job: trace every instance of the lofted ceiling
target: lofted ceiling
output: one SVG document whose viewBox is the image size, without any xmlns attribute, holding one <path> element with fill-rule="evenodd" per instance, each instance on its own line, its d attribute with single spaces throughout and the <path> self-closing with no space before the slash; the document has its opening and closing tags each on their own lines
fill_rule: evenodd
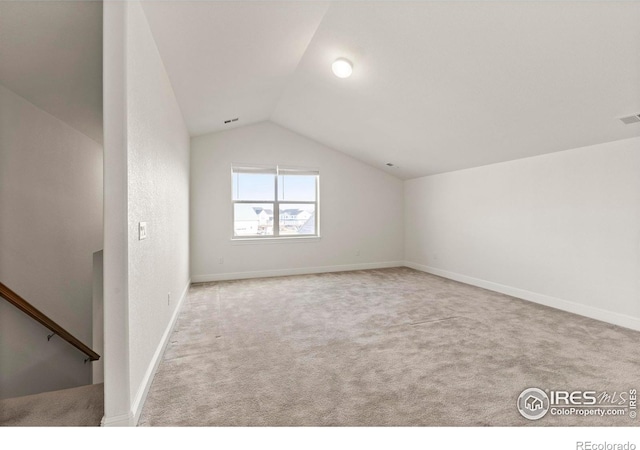
<svg viewBox="0 0 640 450">
<path fill-rule="evenodd" d="M 225 120 L 239 117 L 238 126 L 269 119 L 286 87 L 292 80 L 293 75 L 328 7 L 327 3 L 293 1 L 289 2 L 199 1 L 194 2 L 162 1 L 158 2 L 143 2 L 143 7 L 191 135 L 197 135 L 222 130 Z"/>
<path fill-rule="evenodd" d="M 103 135 L 102 112 L 102 1 L 4 1 L 0 0 L 0 83 L 40 108 L 101 144 Z"/>
<path fill-rule="evenodd" d="M 424 1 L 292 2 L 201 2 L 143 2 L 143 6 L 190 132 L 196 136 L 267 119 L 405 179 L 543 154 L 640 135 L 640 124 L 624 126 L 617 118 L 640 112 L 640 2 L 428 2 Z M 355 63 L 352 77 L 338 80 L 330 71 L 332 61 L 343 56 Z M 224 121 L 236 117 L 240 119 L 225 126 Z M 386 162 L 399 167 L 387 168 Z"/>
</svg>

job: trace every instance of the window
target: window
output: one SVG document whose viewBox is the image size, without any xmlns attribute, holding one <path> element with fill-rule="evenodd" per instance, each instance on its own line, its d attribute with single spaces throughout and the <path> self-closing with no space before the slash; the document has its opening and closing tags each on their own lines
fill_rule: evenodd
<svg viewBox="0 0 640 450">
<path fill-rule="evenodd" d="M 319 174 L 317 170 L 277 167 L 265 167 L 232 165 L 232 190 L 233 238 L 291 238 L 309 236 L 319 236 L 319 212 L 318 208 Z"/>
</svg>

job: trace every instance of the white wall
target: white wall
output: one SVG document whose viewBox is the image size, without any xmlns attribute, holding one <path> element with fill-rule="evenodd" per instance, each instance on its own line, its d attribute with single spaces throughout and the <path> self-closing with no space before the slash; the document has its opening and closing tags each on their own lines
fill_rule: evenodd
<svg viewBox="0 0 640 450">
<path fill-rule="evenodd" d="M 105 161 L 107 167 L 105 186 L 107 193 L 115 186 L 116 195 L 127 194 L 110 204 L 116 212 L 126 210 L 126 236 L 120 237 L 117 223 L 106 229 L 105 256 L 105 344 L 108 359 L 113 353 L 115 360 L 105 360 L 105 418 L 103 423 L 107 425 L 130 425 L 136 422 L 172 325 L 189 283 L 189 136 L 167 75 L 143 11 L 139 2 L 105 2 L 105 30 L 111 30 L 105 34 L 105 87 L 111 94 L 105 110 Z M 117 273 L 116 261 L 107 258 L 112 247 L 123 257 L 127 273 Z M 146 240 L 138 240 L 138 222 L 147 222 L 148 236 Z M 122 248 L 122 239 L 126 239 L 126 248 Z M 126 327 L 119 322 L 123 319 L 127 321 Z"/>
<path fill-rule="evenodd" d="M 93 320 L 92 331 L 92 349 L 100 355 L 104 355 L 104 266 L 103 262 L 104 254 L 103 250 L 93 253 L 92 299 Z M 92 384 L 104 383 L 104 357 L 102 357 L 98 360 L 92 362 Z"/>
<path fill-rule="evenodd" d="M 129 8 L 127 68 L 129 217 L 129 307 L 131 394 L 134 402 L 139 399 L 147 383 L 146 376 L 162 337 L 182 296 L 188 287 L 189 275 L 189 136 L 172 88 L 141 6 L 137 1 Z M 138 240 L 138 224 L 141 220 L 147 222 L 148 238 L 142 241 Z M 168 303 L 169 292 L 172 299 Z"/>
<path fill-rule="evenodd" d="M 191 143 L 191 270 L 193 282 L 211 280 L 388 266 L 401 264 L 403 235 L 403 186 L 402 181 L 379 170 L 269 122 L 262 123 L 192 138 Z M 290 165 L 320 169 L 320 220 L 321 240 L 281 241 L 266 243 L 232 242 L 231 195 L 231 163 Z"/>
<path fill-rule="evenodd" d="M 103 425 L 133 425 L 129 381 L 128 259 L 128 218 L 127 111 L 126 80 L 127 2 L 103 2 L 103 39 L 104 143 L 104 252 L 103 256 L 104 278 L 104 410 Z"/>
<path fill-rule="evenodd" d="M 92 275 L 93 253 L 102 248 L 102 146 L 91 139 L 0 85 L 0 280 L 87 345 L 92 345 Z M 83 364 L 84 354 L 56 336 L 47 342 L 49 331 L 4 301 L 0 299 L 0 399 L 65 388 L 91 383 L 91 364 Z"/>
<path fill-rule="evenodd" d="M 444 276 L 640 330 L 640 137 L 530 158 L 410 180 L 405 185 L 405 258 L 409 265 Z"/>
</svg>

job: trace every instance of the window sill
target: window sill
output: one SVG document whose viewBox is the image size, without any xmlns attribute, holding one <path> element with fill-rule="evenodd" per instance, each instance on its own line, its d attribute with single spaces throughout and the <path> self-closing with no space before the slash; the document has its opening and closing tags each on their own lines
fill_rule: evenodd
<svg viewBox="0 0 640 450">
<path fill-rule="evenodd" d="M 230 240 L 233 245 L 267 244 L 304 243 L 320 242 L 322 236 L 302 236 L 300 237 L 281 237 L 259 238 L 231 238 Z"/>
</svg>

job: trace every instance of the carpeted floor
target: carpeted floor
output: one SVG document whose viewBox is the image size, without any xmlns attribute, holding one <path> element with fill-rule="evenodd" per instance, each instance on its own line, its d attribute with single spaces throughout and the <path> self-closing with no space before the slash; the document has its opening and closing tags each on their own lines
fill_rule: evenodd
<svg viewBox="0 0 640 450">
<path fill-rule="evenodd" d="M 104 413 L 104 384 L 96 384 L 8 399 L 0 400 L 0 426 L 86 426 L 99 426 Z"/>
<path fill-rule="evenodd" d="M 638 419 L 607 417 L 546 416 L 536 422 L 523 418 L 516 409 L 516 401 L 523 388 L 612 391 L 621 392 L 640 388 L 640 333 L 405 268 L 388 269 L 196 284 L 191 289 L 149 393 L 139 424 L 146 426 L 472 426 L 565 426 L 569 425 L 638 426 Z"/>
</svg>

